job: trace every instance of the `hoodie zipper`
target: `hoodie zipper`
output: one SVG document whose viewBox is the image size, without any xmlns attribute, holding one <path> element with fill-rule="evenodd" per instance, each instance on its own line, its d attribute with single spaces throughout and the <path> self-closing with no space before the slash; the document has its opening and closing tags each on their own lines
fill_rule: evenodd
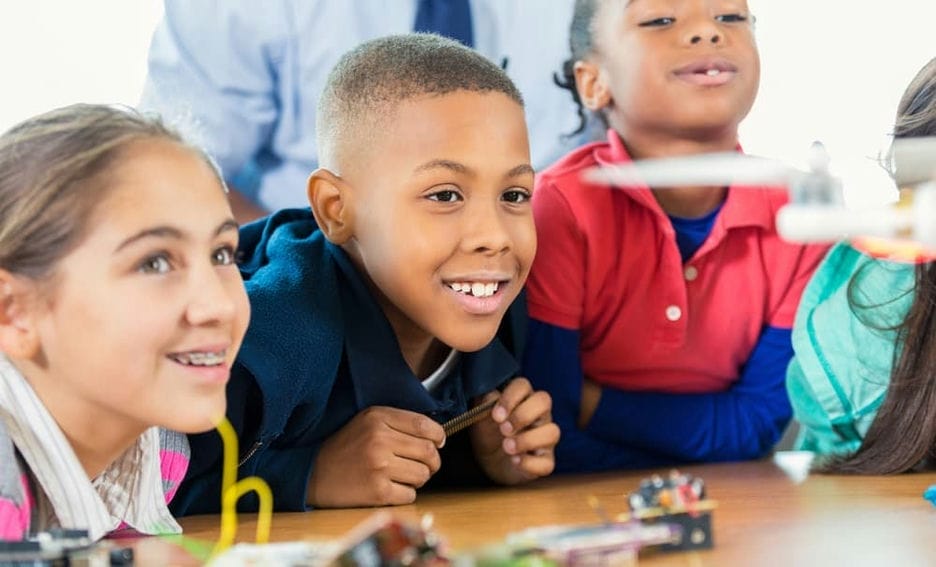
<svg viewBox="0 0 936 567">
<path fill-rule="evenodd" d="M 252 446 L 239 462 L 237 466 L 240 468 L 244 463 L 250 459 L 263 444 L 263 442 L 258 440 Z"/>
</svg>

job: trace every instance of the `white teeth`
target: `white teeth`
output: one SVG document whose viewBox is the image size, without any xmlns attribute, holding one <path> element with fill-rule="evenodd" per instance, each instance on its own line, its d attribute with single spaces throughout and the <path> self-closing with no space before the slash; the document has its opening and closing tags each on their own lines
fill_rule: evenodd
<svg viewBox="0 0 936 567">
<path fill-rule="evenodd" d="M 717 69 L 709 69 L 705 74 L 709 76 L 716 76 L 720 74 L 720 71 Z"/>
<path fill-rule="evenodd" d="M 215 366 L 223 363 L 225 359 L 225 350 L 218 352 L 191 352 L 174 354 L 168 355 L 174 360 L 182 364 L 196 366 Z"/>
<path fill-rule="evenodd" d="M 475 297 L 488 297 L 493 295 L 497 292 L 499 285 L 497 282 L 490 283 L 478 282 L 454 282 L 448 284 L 450 288 L 457 292 L 471 295 Z"/>
</svg>

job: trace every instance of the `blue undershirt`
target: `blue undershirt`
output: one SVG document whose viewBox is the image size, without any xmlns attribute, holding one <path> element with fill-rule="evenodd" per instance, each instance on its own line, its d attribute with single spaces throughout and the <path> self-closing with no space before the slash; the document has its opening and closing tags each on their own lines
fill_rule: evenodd
<svg viewBox="0 0 936 567">
<path fill-rule="evenodd" d="M 669 217 L 675 232 L 677 245 L 684 263 L 695 253 L 709 235 L 714 225 L 715 220 L 723 205 L 722 202 L 711 212 L 700 218 L 683 218 L 670 215 Z"/>
<path fill-rule="evenodd" d="M 758 458 L 768 453 L 780 438 L 792 415 L 785 387 L 786 368 L 793 354 L 790 329 L 765 326 L 747 362 L 740 368 L 738 381 L 727 391 L 704 394 L 684 394 L 628 391 L 604 387 L 598 408 L 584 430 L 578 427 L 583 375 L 579 349 L 580 332 L 531 319 L 523 370 L 536 388 L 549 391 L 553 397 L 553 417 L 563 432 L 556 453 L 556 472 L 585 472 L 624 468 L 644 468 L 696 461 L 728 461 Z M 683 262 L 695 253 L 710 233 L 720 208 L 699 219 L 671 218 Z"/>
</svg>

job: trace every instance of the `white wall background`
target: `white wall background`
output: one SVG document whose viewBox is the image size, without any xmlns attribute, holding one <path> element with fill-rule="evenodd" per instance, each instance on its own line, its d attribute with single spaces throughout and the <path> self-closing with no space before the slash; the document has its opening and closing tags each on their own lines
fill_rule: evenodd
<svg viewBox="0 0 936 567">
<path fill-rule="evenodd" d="M 872 158 L 885 149 L 897 101 L 913 74 L 936 53 L 936 0 L 891 0 L 876 3 L 851 0 L 748 0 L 758 17 L 757 32 L 763 63 L 762 87 L 756 106 L 742 128 L 742 142 L 748 152 L 786 159 L 802 167 L 810 142 L 823 140 L 833 156 L 833 169 L 845 179 L 847 200 L 854 206 L 868 206 L 892 200 L 896 196 L 888 180 Z M 145 57 L 151 33 L 162 13 L 161 0 L 0 0 L 0 132 L 33 114 L 74 102 L 136 103 L 145 77 Z"/>
<path fill-rule="evenodd" d="M 162 14 L 162 0 L 0 0 L 0 97 L 0 131 L 4 131 L 21 120 L 53 108 L 77 102 L 134 104 L 139 98 L 146 72 L 145 58 L 151 35 Z"/>
<path fill-rule="evenodd" d="M 748 0 L 757 18 L 757 36 L 762 56 L 762 78 L 760 94 L 753 110 L 741 129 L 741 141 L 748 152 L 789 160 L 805 168 L 805 154 L 813 140 L 823 140 L 832 157 L 831 168 L 845 181 L 845 194 L 848 204 L 855 207 L 871 206 L 896 199 L 896 190 L 874 159 L 887 148 L 898 101 L 906 86 L 919 69 L 936 54 L 936 0 L 889 0 L 885 2 L 861 2 L 853 0 Z"/>
</svg>

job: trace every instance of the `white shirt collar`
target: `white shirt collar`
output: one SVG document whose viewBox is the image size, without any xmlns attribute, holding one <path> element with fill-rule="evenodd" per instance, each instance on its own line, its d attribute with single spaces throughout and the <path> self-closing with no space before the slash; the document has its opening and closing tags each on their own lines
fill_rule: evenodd
<svg viewBox="0 0 936 567">
<path fill-rule="evenodd" d="M 136 442 L 98 477 L 90 481 L 64 434 L 27 381 L 5 356 L 0 353 L 0 415 L 14 444 L 30 469 L 42 492 L 33 497 L 48 499 L 55 516 L 49 519 L 50 524 L 72 529 L 87 529 L 91 538 L 97 540 L 125 524 L 143 534 L 181 533 L 181 528 L 169 512 L 162 486 L 159 431 L 155 426 L 146 430 Z"/>
<path fill-rule="evenodd" d="M 440 366 L 429 376 L 421 381 L 427 391 L 432 392 L 453 370 L 458 360 L 458 350 L 452 349 Z"/>
</svg>

